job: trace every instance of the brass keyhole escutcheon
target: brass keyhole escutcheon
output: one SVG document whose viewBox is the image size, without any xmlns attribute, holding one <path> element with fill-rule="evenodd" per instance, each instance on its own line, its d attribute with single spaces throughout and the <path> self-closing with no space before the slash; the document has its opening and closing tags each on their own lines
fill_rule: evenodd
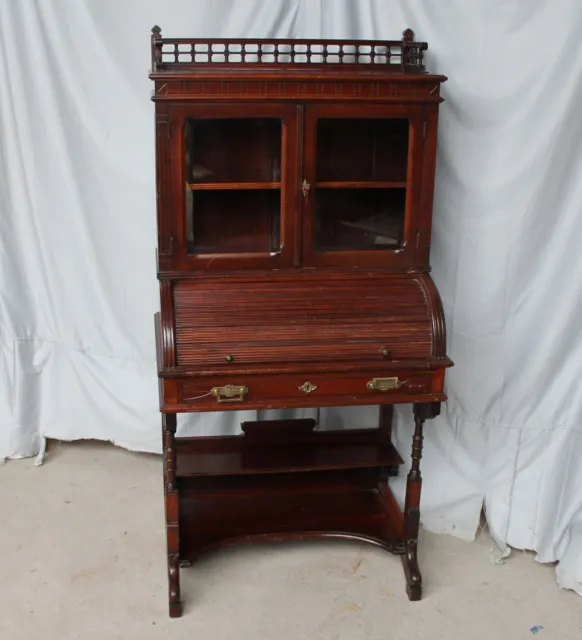
<svg viewBox="0 0 582 640">
<path fill-rule="evenodd" d="M 312 382 L 306 381 L 303 385 L 299 386 L 299 390 L 303 391 L 307 394 L 311 393 L 316 390 L 318 386 L 311 383 Z"/>
</svg>

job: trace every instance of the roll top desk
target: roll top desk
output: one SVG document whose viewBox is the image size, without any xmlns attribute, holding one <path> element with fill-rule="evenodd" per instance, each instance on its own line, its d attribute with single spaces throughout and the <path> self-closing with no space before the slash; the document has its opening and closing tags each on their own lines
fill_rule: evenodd
<svg viewBox="0 0 582 640">
<path fill-rule="evenodd" d="M 158 248 L 161 312 L 156 316 L 157 350 L 164 446 L 164 470 L 170 615 L 181 615 L 179 572 L 206 549 L 244 541 L 334 537 L 368 541 L 402 556 L 409 598 L 421 599 L 421 577 L 417 560 L 423 423 L 439 413 L 446 368 L 452 364 L 446 355 L 445 324 L 440 297 L 428 271 L 440 88 L 446 77 L 427 73 L 423 65 L 426 43 L 416 42 L 409 29 L 396 41 L 274 40 L 220 40 L 163 38 L 157 26 L 151 31 L 156 131 Z M 177 413 L 379 404 L 378 428 L 320 430 L 313 419 L 245 421 L 238 436 L 176 437 Z M 402 461 L 391 440 L 392 406 L 397 403 L 414 404 L 415 428 L 405 502 L 401 509 L 388 486 Z"/>
</svg>

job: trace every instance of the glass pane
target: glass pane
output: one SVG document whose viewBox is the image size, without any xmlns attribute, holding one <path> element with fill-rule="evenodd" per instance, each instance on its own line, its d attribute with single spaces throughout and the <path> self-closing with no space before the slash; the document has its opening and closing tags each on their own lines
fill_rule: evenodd
<svg viewBox="0 0 582 640">
<path fill-rule="evenodd" d="M 282 120 L 277 118 L 191 119 L 186 122 L 185 141 L 187 245 L 189 253 L 204 254 L 249 253 L 277 253 L 281 250 L 280 229 L 281 205 L 281 156 Z"/>
<path fill-rule="evenodd" d="M 365 250 L 397 248 L 402 244 L 405 209 L 406 190 L 402 188 L 381 189 L 375 188 L 317 188 L 316 193 L 316 218 L 315 239 L 316 249 L 321 251 L 340 250 Z"/>
<path fill-rule="evenodd" d="M 187 189 L 187 230 L 188 252 L 197 254 L 252 253 L 275 253 L 280 251 L 280 189 L 218 190 L 197 190 Z"/>
<path fill-rule="evenodd" d="M 409 136 L 410 122 L 403 118 L 323 118 L 317 121 L 316 148 L 315 222 L 315 247 L 319 251 L 394 249 L 402 246 L 405 215 Z"/>
<path fill-rule="evenodd" d="M 406 181 L 408 158 L 409 121 L 405 119 L 354 119 L 335 118 L 331 119 L 319 119 L 317 127 L 317 149 L 316 178 L 317 182 L 399 182 Z"/>
<path fill-rule="evenodd" d="M 186 124 L 185 143 L 186 179 L 189 183 L 229 183 L 248 182 L 255 183 L 280 181 L 282 126 L 281 118 L 234 118 L 232 119 L 189 119 Z"/>
</svg>

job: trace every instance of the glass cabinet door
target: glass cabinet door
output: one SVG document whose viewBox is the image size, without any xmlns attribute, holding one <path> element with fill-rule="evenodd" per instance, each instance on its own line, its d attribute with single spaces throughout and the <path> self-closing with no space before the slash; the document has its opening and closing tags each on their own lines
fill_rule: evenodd
<svg viewBox="0 0 582 640">
<path fill-rule="evenodd" d="M 401 107 L 390 114 L 390 108 L 362 107 L 352 109 L 317 106 L 311 109 L 306 120 L 306 146 L 304 194 L 304 258 L 306 263 L 350 266 L 398 263 L 411 240 L 410 235 L 414 225 L 418 190 L 413 187 L 420 175 L 412 160 L 422 139 L 422 122 Z"/>
<path fill-rule="evenodd" d="M 272 267 L 291 263 L 294 219 L 293 210 L 289 205 L 295 204 L 297 162 L 288 162 L 294 151 L 287 142 L 296 138 L 288 131 L 294 127 L 295 110 L 289 114 L 289 108 L 276 105 L 249 107 L 243 105 L 235 109 L 218 106 L 213 111 L 206 108 L 187 114 L 183 121 L 182 160 L 185 195 L 184 202 L 185 227 L 184 246 L 187 263 L 202 266 L 212 263 L 214 268 Z"/>
</svg>

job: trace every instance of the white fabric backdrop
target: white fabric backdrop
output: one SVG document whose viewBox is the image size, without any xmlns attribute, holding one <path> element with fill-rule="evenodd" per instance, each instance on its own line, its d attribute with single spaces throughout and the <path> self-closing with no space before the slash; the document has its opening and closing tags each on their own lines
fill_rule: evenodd
<svg viewBox="0 0 582 640">
<path fill-rule="evenodd" d="M 0 3 L 0 233 L 0 458 L 36 455 L 45 438 L 102 438 L 135 450 L 161 451 L 152 317 L 159 305 L 154 263 L 155 231 L 154 135 L 149 68 L 149 29 L 157 22 L 167 36 L 339 37 L 394 38 L 408 25 L 429 45 L 427 60 L 431 71 L 448 74 L 441 117 L 432 263 L 448 317 L 449 353 L 457 363 L 446 380 L 450 398 L 443 416 L 428 427 L 424 467 L 423 522 L 428 529 L 473 538 L 484 501 L 491 530 L 500 544 L 536 550 L 541 561 L 561 560 L 557 573 L 561 584 L 582 592 L 582 410 L 581 375 L 582 187 L 581 181 L 582 5 L 579 0 L 447 0 L 236 0 L 5 0 Z M 193 419 L 181 428 L 208 433 L 235 433 L 241 414 L 212 414 Z M 375 409 L 322 410 L 322 421 L 374 425 Z M 399 410 L 397 436 L 407 452 L 411 430 L 408 409 Z"/>
</svg>

